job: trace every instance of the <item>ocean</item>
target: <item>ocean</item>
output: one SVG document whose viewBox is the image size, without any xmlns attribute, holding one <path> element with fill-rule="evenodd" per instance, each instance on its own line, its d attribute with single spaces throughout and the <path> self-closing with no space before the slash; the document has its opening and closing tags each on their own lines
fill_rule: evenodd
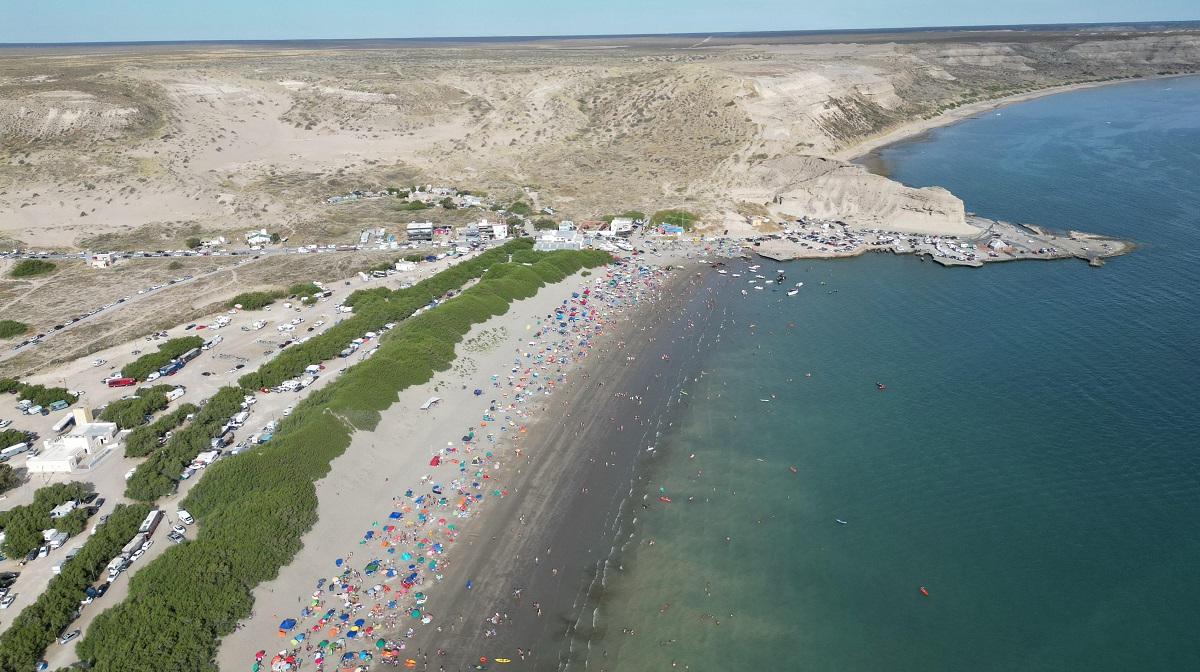
<svg viewBox="0 0 1200 672">
<path fill-rule="evenodd" d="M 949 269 L 908 256 L 868 255 L 852 260 L 763 262 L 759 274 L 787 273 L 784 284 L 753 290 L 748 262 L 730 262 L 727 276 L 710 269 L 677 320 L 693 320 L 672 348 L 694 354 L 681 363 L 671 411 L 648 434 L 630 495 L 613 519 L 614 550 L 558 647 L 566 670 L 719 669 L 877 671 L 1200 669 L 1200 420 L 1200 77 L 1135 82 L 1066 93 L 1007 107 L 880 151 L 872 163 L 908 185 L 943 185 L 981 216 L 1116 235 L 1136 241 L 1139 248 L 1096 269 L 1075 261 L 1033 261 Z"/>
</svg>

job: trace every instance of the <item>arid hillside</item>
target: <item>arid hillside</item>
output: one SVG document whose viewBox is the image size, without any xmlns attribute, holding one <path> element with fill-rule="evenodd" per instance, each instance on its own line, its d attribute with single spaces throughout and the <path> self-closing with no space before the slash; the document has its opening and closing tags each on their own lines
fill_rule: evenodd
<svg viewBox="0 0 1200 672">
<path fill-rule="evenodd" d="M 621 38 L 457 45 L 355 45 L 254 48 L 249 46 L 141 47 L 15 51 L 0 61 L 0 246 L 93 247 L 144 237 L 162 246 L 197 232 L 241 235 L 250 228 L 270 228 L 301 241 L 337 242 L 363 226 L 408 222 L 410 214 L 387 207 L 357 208 L 352 217 L 322 199 L 351 189 L 440 183 L 506 197 L 528 185 L 561 216 L 582 219 L 630 209 L 687 208 L 717 228 L 764 210 L 795 215 L 833 215 L 918 231 L 929 223 L 952 227 L 962 220 L 962 203 L 942 190 L 910 190 L 831 158 L 863 140 L 970 103 L 1064 84 L 1195 71 L 1200 65 L 1200 31 L 1175 29 L 1145 32 L 1090 29 L 1076 32 L 1027 31 L 865 34 L 757 41 L 748 39 Z"/>
</svg>

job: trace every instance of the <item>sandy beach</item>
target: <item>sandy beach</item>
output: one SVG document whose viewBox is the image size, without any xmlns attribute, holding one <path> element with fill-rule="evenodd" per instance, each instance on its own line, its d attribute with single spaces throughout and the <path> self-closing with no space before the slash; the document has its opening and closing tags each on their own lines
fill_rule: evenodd
<svg viewBox="0 0 1200 672">
<path fill-rule="evenodd" d="M 584 570 L 607 550 L 571 541 L 602 539 L 652 423 L 664 408 L 629 395 L 671 376 L 672 359 L 642 352 L 655 343 L 642 333 L 671 322 L 660 301 L 668 273 L 625 266 L 572 277 L 512 306 L 506 314 L 477 327 L 464 338 L 453 367 L 426 384 L 405 390 L 374 431 L 357 433 L 347 453 L 333 462 L 331 474 L 316 484 L 321 516 L 294 562 L 255 590 L 255 614 L 223 641 L 218 659 L 221 669 L 245 669 L 265 650 L 264 666 L 277 653 L 291 649 L 310 670 L 319 641 L 345 644 L 320 659 L 329 670 L 348 651 L 377 651 L 377 639 L 401 655 L 386 660 L 397 663 L 443 650 L 456 668 L 478 657 L 506 656 L 516 662 L 531 649 L 553 638 L 576 600 Z M 671 273 L 682 287 L 695 261 Z M 297 625 L 281 635 L 279 625 L 291 617 Z M 442 400 L 426 411 L 418 410 L 431 396 Z M 347 636 L 347 627 L 361 619 L 364 623 Z M 564 309 L 563 321 L 545 319 Z M 372 560 L 380 563 L 370 576 L 366 568 Z"/>
</svg>

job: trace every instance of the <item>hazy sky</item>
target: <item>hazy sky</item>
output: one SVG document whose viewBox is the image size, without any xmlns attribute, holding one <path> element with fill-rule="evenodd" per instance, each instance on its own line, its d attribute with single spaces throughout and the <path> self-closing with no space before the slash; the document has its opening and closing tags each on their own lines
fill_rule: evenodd
<svg viewBox="0 0 1200 672">
<path fill-rule="evenodd" d="M 1200 20 L 1198 0 L 848 0 L 348 0 L 340 1 L 305 0 L 0 0 L 0 43 L 243 39 L 504 36 L 803 30 L 1006 24 Z"/>
</svg>

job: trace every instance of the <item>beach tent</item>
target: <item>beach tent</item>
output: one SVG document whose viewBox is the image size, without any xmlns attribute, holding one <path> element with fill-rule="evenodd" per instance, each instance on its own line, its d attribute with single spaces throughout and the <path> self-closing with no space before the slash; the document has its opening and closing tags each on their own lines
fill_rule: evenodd
<svg viewBox="0 0 1200 672">
<path fill-rule="evenodd" d="M 441 401 L 441 398 L 437 397 L 430 397 L 420 408 L 420 410 L 428 410 L 435 404 Z"/>
</svg>

